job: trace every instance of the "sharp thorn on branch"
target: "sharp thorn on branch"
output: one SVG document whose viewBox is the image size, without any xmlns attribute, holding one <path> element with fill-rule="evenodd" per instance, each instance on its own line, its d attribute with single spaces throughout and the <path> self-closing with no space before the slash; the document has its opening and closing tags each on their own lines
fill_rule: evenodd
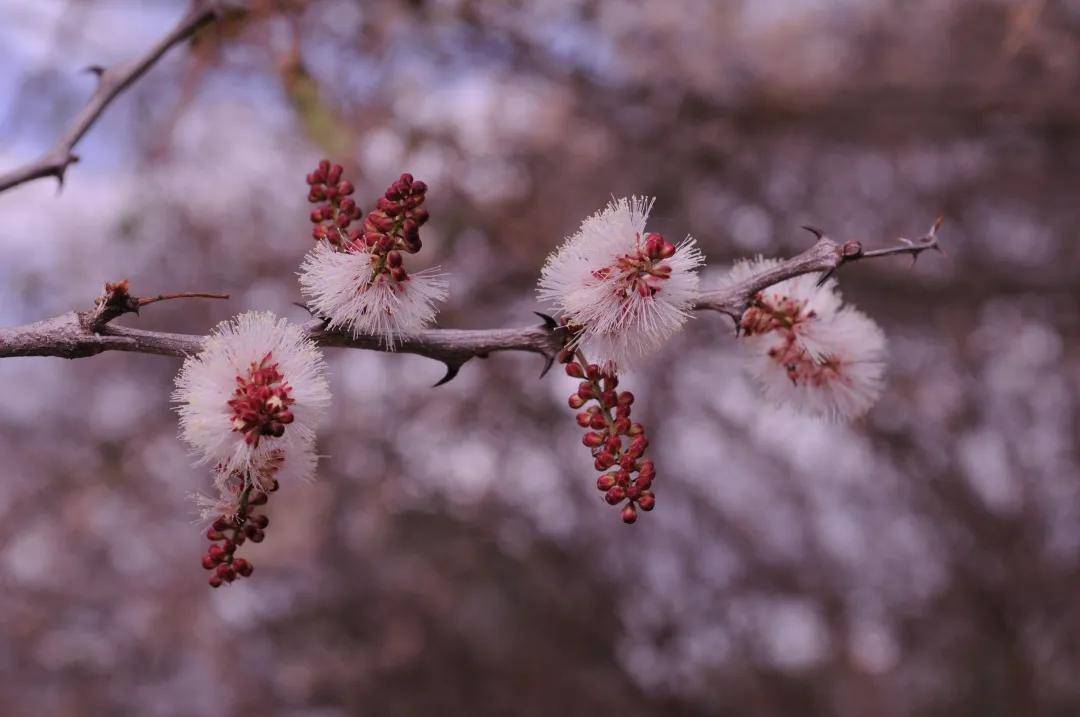
<svg viewBox="0 0 1080 717">
<path fill-rule="evenodd" d="M 801 228 L 813 234 L 817 239 L 821 239 L 825 234 L 824 230 L 814 226 L 810 225 L 803 225 Z"/>
<path fill-rule="evenodd" d="M 541 312 L 534 312 L 533 313 L 540 317 L 543 321 L 546 328 L 554 331 L 558 328 L 558 324 L 551 316 Z"/>
<path fill-rule="evenodd" d="M 830 268 L 821 275 L 816 284 L 819 287 L 823 286 L 836 272 L 836 268 Z"/>
<path fill-rule="evenodd" d="M 553 366 L 555 361 L 556 355 L 548 355 L 544 354 L 545 363 L 540 373 L 538 378 L 542 379 L 546 376 Z"/>
<path fill-rule="evenodd" d="M 451 381 L 457 376 L 464 361 L 459 362 L 447 360 L 443 360 L 446 367 L 446 374 L 437 382 L 431 387 L 435 388 L 441 386 Z"/>
</svg>

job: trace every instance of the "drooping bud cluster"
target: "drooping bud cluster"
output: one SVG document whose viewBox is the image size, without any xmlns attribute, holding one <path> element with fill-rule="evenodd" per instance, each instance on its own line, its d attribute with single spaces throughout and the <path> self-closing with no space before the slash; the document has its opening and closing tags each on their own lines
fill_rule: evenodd
<svg viewBox="0 0 1080 717">
<path fill-rule="evenodd" d="M 261 543 L 265 538 L 265 531 L 269 524 L 269 518 L 263 513 L 257 513 L 256 509 L 266 505 L 270 494 L 278 490 L 279 484 L 274 475 L 283 456 L 271 456 L 265 466 L 252 477 L 247 477 L 233 473 L 218 481 L 225 489 L 230 500 L 207 501 L 205 513 L 208 518 L 213 516 L 213 522 L 206 532 L 206 537 L 211 543 L 202 560 L 202 565 L 205 569 L 213 571 L 208 584 L 215 589 L 225 583 L 231 583 L 238 577 L 249 577 L 253 571 L 253 564 L 248 560 L 236 555 L 236 550 L 248 540 L 254 543 Z"/>
<path fill-rule="evenodd" d="M 651 489 L 656 473 L 653 461 L 644 457 L 649 442 L 643 426 L 630 419 L 634 395 L 627 391 L 617 392 L 618 378 L 613 372 L 604 371 L 598 364 L 588 364 L 582 355 L 568 350 L 560 353 L 560 361 L 565 364 L 566 374 L 580 380 L 577 391 L 568 398 L 570 407 L 579 411 L 576 417 L 579 426 L 587 430 L 581 442 L 592 451 L 595 469 L 602 473 L 595 483 L 609 505 L 622 506 L 621 517 L 625 523 L 632 524 L 637 520 L 638 510 L 651 511 L 655 505 L 655 496 Z"/>
<path fill-rule="evenodd" d="M 810 274 L 786 280 L 756 294 L 738 323 L 742 344 L 751 357 L 753 373 L 770 399 L 809 414 L 839 419 L 855 417 L 868 411 L 882 391 L 885 350 L 884 334 L 874 322 L 855 308 L 844 305 L 832 278 L 819 286 L 819 274 Z M 736 281 L 774 266 L 776 261 L 760 259 L 738 263 L 729 274 L 729 281 Z"/>
<path fill-rule="evenodd" d="M 362 234 L 358 228 L 350 228 L 351 223 L 360 218 L 362 212 L 350 195 L 355 191 L 354 185 L 343 177 L 343 167 L 339 164 L 332 164 L 327 160 L 321 160 L 316 170 L 307 175 L 306 180 L 310 188 L 307 201 L 320 205 L 311 211 L 310 218 L 314 226 L 312 236 L 317 241 L 326 241 L 339 250 L 344 250 L 349 242 L 359 240 Z"/>
<path fill-rule="evenodd" d="M 247 444 L 257 448 L 261 436 L 282 437 L 287 425 L 293 422 L 294 417 L 289 408 L 296 400 L 291 396 L 292 390 L 278 369 L 278 364 L 272 362 L 272 353 L 267 353 L 258 364 L 252 362 L 246 376 L 236 376 L 238 386 L 228 404 L 233 410 L 233 430 L 242 433 Z"/>
<path fill-rule="evenodd" d="M 404 254 L 416 254 L 421 248 L 420 228 L 430 219 L 427 210 L 421 206 L 426 199 L 427 185 L 406 172 L 389 186 L 372 211 L 367 214 L 360 229 L 348 229 L 353 219 L 361 216 L 350 198 L 335 206 L 333 200 L 313 212 L 312 219 L 318 223 L 314 231 L 315 239 L 324 239 L 305 258 L 300 275 L 301 289 L 313 310 L 328 320 L 330 328 L 347 328 L 357 335 L 381 336 L 390 349 L 401 336 L 429 326 L 437 313 L 436 304 L 446 297 L 446 280 L 436 269 L 409 274 L 404 265 Z M 324 167 L 327 179 L 340 177 L 340 166 L 323 162 L 308 178 L 309 182 L 322 180 Z M 325 194 L 321 184 L 314 184 L 309 198 Z M 339 187 L 347 180 L 339 179 Z"/>
<path fill-rule="evenodd" d="M 538 294 L 540 299 L 556 305 L 565 323 L 578 326 L 575 341 L 605 369 L 617 370 L 629 368 L 639 358 L 655 350 L 683 326 L 697 297 L 698 281 L 697 270 L 704 259 L 690 237 L 676 246 L 657 233 L 645 233 L 645 225 L 653 202 L 641 197 L 612 201 L 604 210 L 585 220 L 578 231 L 548 258 L 540 277 Z"/>
</svg>

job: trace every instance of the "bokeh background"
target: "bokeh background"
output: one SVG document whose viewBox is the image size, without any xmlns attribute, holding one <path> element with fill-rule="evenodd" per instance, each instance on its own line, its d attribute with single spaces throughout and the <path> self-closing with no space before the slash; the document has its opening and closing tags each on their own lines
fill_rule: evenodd
<svg viewBox="0 0 1080 717">
<path fill-rule="evenodd" d="M 533 285 L 546 253 L 614 194 L 656 195 L 655 229 L 697 238 L 710 262 L 706 285 L 740 255 L 790 255 L 810 245 L 804 222 L 872 247 L 922 233 L 940 213 L 948 255 L 864 262 L 841 272 L 844 295 L 881 322 L 891 341 L 888 391 L 867 417 L 847 426 L 817 422 L 763 404 L 734 351 L 730 320 L 703 314 L 654 361 L 628 377 L 658 461 L 657 509 L 627 528 L 594 488 L 595 473 L 565 399 L 575 383 L 526 354 L 472 361 L 451 384 L 432 390 L 442 366 L 421 357 L 330 349 L 334 404 L 318 483 L 285 486 L 271 503 L 267 541 L 246 549 L 257 567 L 253 578 L 213 592 L 198 561 L 205 545 L 188 496 L 208 483 L 181 447 L 168 400 L 176 359 L 113 353 L 71 362 L 51 358 L 0 360 L 0 711 L 5 715 L 824 715 L 1071 715 L 1080 713 L 1080 480 L 1078 467 L 1080 218 L 1080 3 L 1049 0 L 553 0 L 507 3 L 460 0 L 263 1 L 172 52 L 113 106 L 82 142 L 62 193 L 45 180 L 0 194 L 0 324 L 14 325 L 89 305 L 106 280 L 129 278 L 137 295 L 182 290 L 231 291 L 230 302 L 164 302 L 120 323 L 196 334 L 249 307 L 303 319 L 294 272 L 310 243 L 303 175 L 324 155 L 345 163 L 364 208 L 402 170 L 428 181 L 431 213 L 421 264 L 440 264 L 453 275 L 442 327 L 499 327 L 535 322 Z M 0 168 L 12 168 L 47 148 L 88 96 L 93 80 L 81 68 L 132 59 L 182 15 L 184 2 L 0 0 Z"/>
</svg>

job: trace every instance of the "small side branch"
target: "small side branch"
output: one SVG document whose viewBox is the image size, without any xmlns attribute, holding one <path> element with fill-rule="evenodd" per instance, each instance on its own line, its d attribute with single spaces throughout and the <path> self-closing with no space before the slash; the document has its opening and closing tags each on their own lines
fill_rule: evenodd
<svg viewBox="0 0 1080 717">
<path fill-rule="evenodd" d="M 218 18 L 222 12 L 219 0 L 194 0 L 189 10 L 172 29 L 147 50 L 145 54 L 131 62 L 109 68 L 95 67 L 87 68 L 98 77 L 97 85 L 87 103 L 50 150 L 34 161 L 0 175 L 0 192 L 33 180 L 46 177 L 55 177 L 62 187 L 66 169 L 80 158 L 74 152 L 75 146 L 90 129 L 113 100 L 150 69 L 168 50 L 192 36 L 201 28 Z"/>
</svg>

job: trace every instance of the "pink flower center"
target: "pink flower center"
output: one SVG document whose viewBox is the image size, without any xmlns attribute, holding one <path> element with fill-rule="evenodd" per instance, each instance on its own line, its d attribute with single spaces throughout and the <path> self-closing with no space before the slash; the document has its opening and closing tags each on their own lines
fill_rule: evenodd
<svg viewBox="0 0 1080 717">
<path fill-rule="evenodd" d="M 800 346 L 793 335 L 789 334 L 786 338 L 784 345 L 770 349 L 768 355 L 784 368 L 793 385 L 803 385 L 815 388 L 820 388 L 836 382 L 849 383 L 849 377 L 844 375 L 842 362 L 838 357 L 828 356 L 816 361 L 805 349 Z"/>
<path fill-rule="evenodd" d="M 816 317 L 815 311 L 805 311 L 807 302 L 776 293 L 767 296 L 759 292 L 752 304 L 744 313 L 739 326 L 745 335 L 759 335 L 774 331 L 791 331 L 798 325 Z"/>
<path fill-rule="evenodd" d="M 615 293 L 622 298 L 628 297 L 634 293 L 647 298 L 659 293 L 665 281 L 670 278 L 672 270 L 670 266 L 663 262 L 676 253 L 676 247 L 665 240 L 661 234 L 649 233 L 643 243 L 639 234 L 635 243 L 637 247 L 634 252 L 626 254 L 616 259 L 614 265 L 601 268 L 593 272 L 593 276 L 601 281 L 607 279 L 613 275 L 617 275 Z"/>
<path fill-rule="evenodd" d="M 233 411 L 232 430 L 243 433 L 246 444 L 257 447 L 261 436 L 281 437 L 286 425 L 294 421 L 294 417 L 289 408 L 296 401 L 291 397 L 292 389 L 280 372 L 276 363 L 271 363 L 272 354 L 268 352 L 259 363 L 252 363 L 246 376 L 236 376 L 237 387 L 228 405 Z"/>
</svg>

